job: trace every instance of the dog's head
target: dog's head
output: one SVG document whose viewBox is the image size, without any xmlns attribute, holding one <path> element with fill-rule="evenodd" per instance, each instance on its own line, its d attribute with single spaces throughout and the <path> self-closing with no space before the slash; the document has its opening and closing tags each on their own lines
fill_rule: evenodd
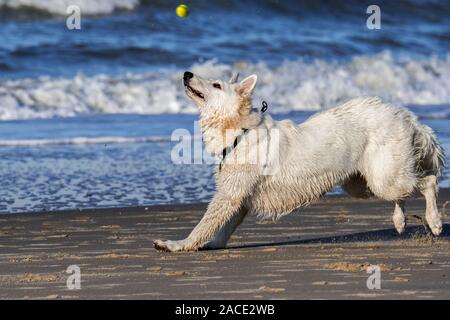
<svg viewBox="0 0 450 320">
<path fill-rule="evenodd" d="M 255 87 L 257 79 L 256 75 L 250 76 L 238 83 L 236 74 L 229 82 L 217 80 L 206 80 L 190 72 L 185 72 L 183 78 L 186 94 L 198 107 L 200 114 L 200 124 L 208 152 L 219 154 L 226 146 L 230 145 L 242 128 L 250 128 L 256 126 L 260 121 L 261 117 L 258 112 L 252 112 L 251 95 Z"/>
<path fill-rule="evenodd" d="M 185 72 L 183 79 L 186 94 L 198 107 L 202 115 L 214 115 L 226 118 L 238 115 L 243 116 L 247 114 L 251 111 L 251 95 L 255 87 L 257 80 L 257 75 L 252 75 L 237 83 L 237 74 L 228 82 L 217 80 L 206 80 L 190 72 Z"/>
</svg>

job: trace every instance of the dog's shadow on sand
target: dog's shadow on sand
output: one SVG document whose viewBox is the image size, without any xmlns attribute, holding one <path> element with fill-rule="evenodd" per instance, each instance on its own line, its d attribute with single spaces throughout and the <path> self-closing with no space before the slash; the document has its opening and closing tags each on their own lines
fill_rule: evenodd
<svg viewBox="0 0 450 320">
<path fill-rule="evenodd" d="M 343 235 L 328 237 L 323 237 L 311 239 L 305 239 L 266 243 L 262 243 L 231 246 L 227 247 L 230 249 L 235 249 L 252 248 L 272 246 L 284 246 L 308 244 L 335 244 L 344 243 L 367 242 L 386 241 L 415 239 L 420 240 L 420 239 L 429 240 L 439 240 L 450 241 L 450 224 L 444 224 L 441 235 L 437 237 L 433 236 L 428 228 L 424 226 L 409 226 L 402 235 L 399 235 L 395 229 L 391 228 Z"/>
</svg>

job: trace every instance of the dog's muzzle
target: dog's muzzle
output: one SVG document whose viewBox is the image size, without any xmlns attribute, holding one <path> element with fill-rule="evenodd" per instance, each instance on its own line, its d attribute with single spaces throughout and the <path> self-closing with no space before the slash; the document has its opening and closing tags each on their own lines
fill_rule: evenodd
<svg viewBox="0 0 450 320">
<path fill-rule="evenodd" d="M 186 71 L 183 76 L 183 81 L 185 86 L 187 86 L 189 84 L 189 80 L 193 78 L 194 74 L 188 71 Z"/>
</svg>

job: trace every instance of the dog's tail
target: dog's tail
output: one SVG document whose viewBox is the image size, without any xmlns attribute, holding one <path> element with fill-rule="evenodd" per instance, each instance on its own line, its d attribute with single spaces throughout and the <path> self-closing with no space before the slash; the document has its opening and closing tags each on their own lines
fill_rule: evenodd
<svg viewBox="0 0 450 320">
<path fill-rule="evenodd" d="M 420 124 L 416 124 L 416 133 L 414 139 L 414 145 L 418 159 L 418 164 L 420 173 L 425 175 L 432 174 L 436 175 L 437 177 L 440 176 L 441 170 L 444 165 L 445 167 L 445 156 L 443 148 L 438 141 L 433 131 L 430 127 Z"/>
</svg>

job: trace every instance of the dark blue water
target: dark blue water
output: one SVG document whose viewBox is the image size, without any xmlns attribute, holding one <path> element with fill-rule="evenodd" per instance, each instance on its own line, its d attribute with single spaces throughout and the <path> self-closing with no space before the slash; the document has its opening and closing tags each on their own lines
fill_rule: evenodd
<svg viewBox="0 0 450 320">
<path fill-rule="evenodd" d="M 306 59 L 330 59 L 347 60 L 356 55 L 372 55 L 386 50 L 390 51 L 397 57 L 428 58 L 430 54 L 446 56 L 449 49 L 450 31 L 448 21 L 450 14 L 450 1 L 414 0 L 376 1 L 381 9 L 382 22 L 381 30 L 370 31 L 366 27 L 366 9 L 373 1 L 348 0 L 294 1 L 227 1 L 223 0 L 215 1 L 199 0 L 186 2 L 192 11 L 187 19 L 181 19 L 174 14 L 174 9 L 180 1 L 141 1 L 133 11 L 119 11 L 113 15 L 90 17 L 82 14 L 82 31 L 71 31 L 66 28 L 65 17 L 52 12 L 51 3 L 59 1 L 48 1 L 50 7 L 41 11 L 28 9 L 28 19 L 24 8 L 17 10 L 9 10 L 3 14 L 0 24 L 0 40 L 1 78 L 6 79 L 39 75 L 72 76 L 80 72 L 90 75 L 101 73 L 115 74 L 129 71 L 139 72 L 171 67 L 185 68 L 196 62 L 213 59 L 228 64 L 243 60 L 254 63 L 262 61 L 275 66 L 285 60 Z"/>
<path fill-rule="evenodd" d="M 228 78 L 234 70 L 244 75 L 255 73 L 260 77 L 254 95 L 255 104 L 268 99 L 271 114 L 278 118 L 293 118 L 299 123 L 314 111 L 328 108 L 356 96 L 377 95 L 392 103 L 409 107 L 434 129 L 445 147 L 449 150 L 450 129 L 450 1 L 418 0 L 376 1 L 381 10 L 381 30 L 369 30 L 366 26 L 367 8 L 373 1 L 273 1 L 203 0 L 187 1 L 191 14 L 186 18 L 177 17 L 174 10 L 180 1 L 110 0 L 101 1 L 79 0 L 70 1 L 81 6 L 81 30 L 67 30 L 64 0 L 31 1 L 27 7 L 18 0 L 0 0 L 0 177 L 3 188 L 0 192 L 0 212 L 36 211 L 51 209 L 208 201 L 214 191 L 211 165 L 175 166 L 171 160 L 171 135 L 176 128 L 193 131 L 197 110 L 184 95 L 181 80 L 183 71 L 189 70 L 209 78 Z M 450 186 L 446 170 L 441 186 Z"/>
</svg>

